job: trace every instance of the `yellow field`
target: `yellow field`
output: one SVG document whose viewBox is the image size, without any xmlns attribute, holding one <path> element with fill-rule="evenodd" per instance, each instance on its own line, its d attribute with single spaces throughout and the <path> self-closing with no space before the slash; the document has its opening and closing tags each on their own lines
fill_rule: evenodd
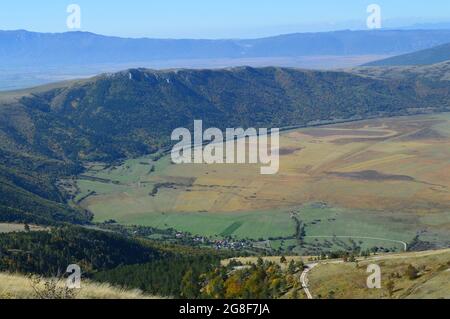
<svg viewBox="0 0 450 319">
<path fill-rule="evenodd" d="M 79 181 L 79 187 L 83 195 L 95 190 L 95 196 L 89 196 L 81 202 L 82 206 L 92 211 L 98 221 L 113 219 L 128 224 L 142 224 L 160 227 L 175 227 L 196 232 L 217 221 L 209 221 L 208 217 L 253 212 L 273 212 L 277 214 L 281 211 L 286 213 L 312 203 L 321 203 L 352 212 L 381 213 L 388 223 L 393 223 L 399 215 L 410 217 L 408 226 L 412 233 L 431 227 L 448 237 L 450 227 L 450 114 L 441 114 L 370 120 L 288 131 L 280 136 L 280 172 L 272 176 L 260 175 L 260 165 L 197 165 L 171 165 L 168 157 L 159 161 L 155 173 L 147 173 L 148 169 L 134 160 L 118 168 L 92 173 L 96 177 L 106 178 L 117 183 L 103 183 L 85 180 Z M 204 214 L 205 223 L 198 227 L 191 225 L 184 227 L 185 223 L 175 219 L 191 213 Z M 157 183 L 162 184 L 154 196 L 148 195 Z M 223 229 L 231 224 L 227 218 Z M 337 231 L 339 235 L 348 235 L 343 231 Z"/>
<path fill-rule="evenodd" d="M 149 197 L 147 190 L 130 187 L 127 191 L 92 197 L 83 204 L 94 209 L 99 202 L 126 202 L 135 214 L 151 211 L 184 212 L 196 212 L 200 211 L 221 212 L 252 211 L 294 206 L 310 202 L 324 202 L 341 207 L 366 209 L 422 211 L 432 213 L 450 209 L 450 136 L 432 128 L 446 123 L 450 126 L 449 116 L 423 116 L 421 117 L 374 120 L 333 126 L 333 128 L 314 128 L 285 133 L 281 138 L 281 165 L 279 174 L 272 176 L 261 176 L 258 165 L 171 165 L 158 177 L 146 177 L 141 180 L 179 183 L 178 189 L 162 189 L 161 194 L 168 193 L 164 196 Z"/>
</svg>

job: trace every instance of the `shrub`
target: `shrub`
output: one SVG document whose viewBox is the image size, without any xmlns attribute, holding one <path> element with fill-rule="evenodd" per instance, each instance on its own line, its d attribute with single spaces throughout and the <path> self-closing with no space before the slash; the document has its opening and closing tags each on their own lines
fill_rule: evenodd
<svg viewBox="0 0 450 319">
<path fill-rule="evenodd" d="M 414 265 L 409 265 L 406 271 L 406 273 L 407 277 L 411 280 L 414 280 L 418 278 L 419 277 L 419 273 L 418 269 L 413 266 Z"/>
</svg>

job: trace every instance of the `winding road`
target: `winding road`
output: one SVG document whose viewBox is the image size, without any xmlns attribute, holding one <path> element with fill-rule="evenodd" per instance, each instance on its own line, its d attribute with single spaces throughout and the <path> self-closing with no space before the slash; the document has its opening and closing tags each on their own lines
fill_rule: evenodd
<svg viewBox="0 0 450 319">
<path fill-rule="evenodd" d="M 360 260 L 368 261 L 387 260 L 397 259 L 412 258 L 416 258 L 435 255 L 436 254 L 440 254 L 444 252 L 450 252 L 450 249 L 445 249 L 441 250 L 430 251 L 418 252 L 413 252 L 406 254 L 408 255 L 402 254 L 395 254 L 374 256 L 367 258 L 361 259 L 357 259 Z M 300 280 L 303 288 L 308 299 L 314 299 L 309 289 L 309 285 L 308 274 L 311 270 L 317 266 L 327 264 L 341 264 L 345 262 L 342 260 L 332 260 L 330 261 L 325 261 L 314 263 L 306 264 L 305 269 L 300 276 Z"/>
<path fill-rule="evenodd" d="M 309 290 L 309 282 L 307 276 L 310 271 L 319 264 L 317 263 L 313 263 L 315 264 L 308 264 L 305 269 L 301 275 L 300 279 L 301 283 L 306 295 L 307 295 L 308 299 L 313 299 L 313 297 Z"/>
<path fill-rule="evenodd" d="M 402 244 L 405 252 L 407 252 L 408 248 L 408 244 L 403 241 L 387 239 L 384 238 L 370 237 L 344 236 L 305 236 L 302 238 L 330 238 L 353 239 L 357 239 L 376 240 L 397 243 Z M 309 289 L 309 285 L 308 274 L 312 269 L 319 265 L 319 263 L 310 263 L 312 264 L 307 264 L 305 269 L 302 273 L 300 277 L 300 281 L 304 290 L 306 295 L 307 295 L 308 299 L 314 299 Z M 325 262 L 328 263 L 341 263 L 344 261 L 333 261 L 331 262 Z"/>
</svg>

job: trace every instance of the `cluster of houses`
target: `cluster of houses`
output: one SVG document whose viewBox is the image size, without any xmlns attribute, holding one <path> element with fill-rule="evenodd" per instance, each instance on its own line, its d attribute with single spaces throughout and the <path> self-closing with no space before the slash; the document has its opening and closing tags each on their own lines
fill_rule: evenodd
<svg viewBox="0 0 450 319">
<path fill-rule="evenodd" d="M 211 246 L 218 250 L 225 249 L 229 249 L 238 250 L 246 248 L 251 247 L 251 243 L 245 240 L 229 239 L 211 239 L 207 237 L 199 236 L 195 236 L 190 239 L 196 244 Z M 188 239 L 190 236 L 179 231 L 176 235 L 176 239 Z"/>
</svg>

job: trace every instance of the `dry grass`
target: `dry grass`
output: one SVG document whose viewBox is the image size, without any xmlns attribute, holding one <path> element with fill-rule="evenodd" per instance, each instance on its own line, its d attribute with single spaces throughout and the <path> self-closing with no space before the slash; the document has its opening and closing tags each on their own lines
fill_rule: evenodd
<svg viewBox="0 0 450 319">
<path fill-rule="evenodd" d="M 25 231 L 25 225 L 23 224 L 2 223 L 0 223 L 0 224 L 0 233 L 19 232 L 21 232 Z M 41 231 L 46 229 L 46 228 L 39 226 L 33 225 L 29 225 L 31 231 Z"/>
<path fill-rule="evenodd" d="M 380 255 L 365 259 L 360 257 L 357 263 L 343 263 L 341 259 L 323 261 L 309 273 L 310 290 L 313 294 L 314 298 L 357 299 L 439 299 L 443 298 L 450 299 L 450 249 L 441 250 Z M 366 281 L 369 274 L 366 272 L 368 264 L 376 264 L 380 266 L 382 271 L 382 289 L 367 289 Z M 290 261 L 302 261 L 306 264 L 310 263 L 310 257 L 286 256 L 287 263 L 280 264 L 281 255 L 271 257 L 264 257 L 263 260 L 277 263 L 285 268 Z M 409 279 L 405 272 L 410 264 L 419 269 L 419 277 L 413 280 Z M 246 264 L 255 264 L 259 258 L 254 257 L 233 259 Z M 394 291 L 392 297 L 388 293 L 387 284 L 390 279 L 394 282 Z M 228 265 L 231 259 L 221 261 L 224 266 Z M 300 299 L 306 298 L 301 291 Z"/>
<path fill-rule="evenodd" d="M 313 269 L 309 274 L 310 289 L 315 298 L 358 299 L 438 299 L 443 298 L 450 299 L 450 249 L 447 250 L 380 256 L 355 263 L 334 263 L 322 264 Z M 380 266 L 382 274 L 382 289 L 367 289 L 366 280 L 369 275 L 366 271 L 369 264 L 376 264 Z M 407 274 L 407 270 L 410 265 L 418 270 L 418 278 L 410 279 Z M 389 280 L 394 284 L 392 294 L 389 293 L 388 286 Z"/>
<path fill-rule="evenodd" d="M 195 181 L 191 187 L 178 187 L 174 189 L 162 189 L 155 198 L 148 196 L 149 190 L 136 188 L 131 184 L 126 190 L 119 189 L 90 198 L 82 204 L 94 212 L 99 219 L 120 218 L 111 212 L 116 206 L 139 219 L 151 212 L 208 212 L 227 213 L 290 208 L 309 202 L 327 202 L 332 205 L 345 208 L 396 211 L 404 207 L 403 212 L 432 212 L 450 209 L 450 175 L 444 172 L 450 171 L 450 136 L 415 138 L 417 132 L 425 129 L 434 130 L 450 121 L 444 116 L 428 116 L 361 121 L 348 128 L 343 125 L 299 130 L 283 133 L 280 141 L 282 150 L 297 150 L 290 152 L 282 152 L 279 174 L 272 176 L 260 176 L 259 165 L 172 165 L 156 176 L 142 176 L 143 180 L 158 182 L 170 181 L 178 177 L 190 178 Z M 357 180 L 334 175 L 329 172 L 356 173 L 370 170 L 384 175 L 403 175 L 411 180 L 398 181 L 364 178 Z"/>
<path fill-rule="evenodd" d="M 83 280 L 81 289 L 75 292 L 75 298 L 78 299 L 159 299 L 159 297 L 145 295 L 140 290 L 126 290 L 112 286 L 108 284 L 102 284 Z M 12 274 L 0 273 L 0 299 L 36 299 L 36 297 L 30 279 L 22 275 Z"/>
</svg>

